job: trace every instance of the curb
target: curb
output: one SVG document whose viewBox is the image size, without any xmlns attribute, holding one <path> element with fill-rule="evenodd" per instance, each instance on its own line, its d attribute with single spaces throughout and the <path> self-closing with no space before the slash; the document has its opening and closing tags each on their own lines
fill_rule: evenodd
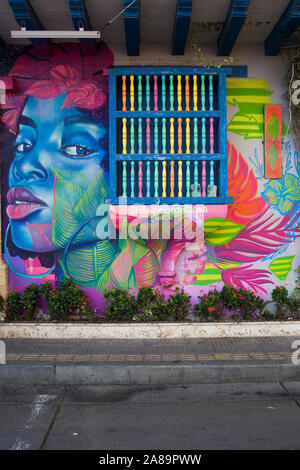
<svg viewBox="0 0 300 470">
<path fill-rule="evenodd" d="M 163 364 L 157 365 L 137 365 L 115 364 L 111 365 L 95 364 L 66 364 L 14 364 L 0 365 L 0 385 L 35 385 L 39 384 L 58 385 L 114 385 L 181 384 L 210 384 L 223 383 L 268 382 L 291 381 L 300 382 L 300 368 L 290 364 L 256 365 L 205 365 L 199 364 L 167 365 Z"/>
<path fill-rule="evenodd" d="M 26 323 L 18 322 L 10 323 L 0 322 L 0 338 L 5 339 L 11 338 L 52 339 L 145 339 L 168 338 L 198 338 L 239 337 L 300 336 L 300 321 L 271 321 L 269 322 L 242 322 L 210 323 L 135 323 L 102 323 L 104 324 L 92 323 Z"/>
</svg>

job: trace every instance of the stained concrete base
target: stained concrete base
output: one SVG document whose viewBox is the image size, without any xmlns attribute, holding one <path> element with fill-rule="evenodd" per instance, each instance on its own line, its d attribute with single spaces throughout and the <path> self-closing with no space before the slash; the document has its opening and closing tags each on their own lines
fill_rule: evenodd
<svg viewBox="0 0 300 470">
<path fill-rule="evenodd" d="M 300 336 L 300 321 L 272 321 L 268 322 L 242 322 L 210 323 L 135 323 L 105 323 L 107 324 L 75 323 L 20 323 L 16 322 L 12 323 L 0 322 L 0 338 L 25 338 L 72 339 L 76 338 L 81 339 L 140 339 L 163 338 L 210 338 L 239 337 Z"/>
</svg>

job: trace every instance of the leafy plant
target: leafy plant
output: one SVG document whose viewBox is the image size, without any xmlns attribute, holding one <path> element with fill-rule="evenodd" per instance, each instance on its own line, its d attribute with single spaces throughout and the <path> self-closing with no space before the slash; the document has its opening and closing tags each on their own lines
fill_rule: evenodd
<svg viewBox="0 0 300 470">
<path fill-rule="evenodd" d="M 76 286 L 71 278 L 64 278 L 58 287 L 54 287 L 49 283 L 45 283 L 40 287 L 40 291 L 47 301 L 50 315 L 50 319 L 60 322 L 74 320 L 72 321 L 96 320 L 95 310 L 88 305 L 89 300 L 82 289 Z"/>
<path fill-rule="evenodd" d="M 274 304 L 275 302 L 276 313 L 276 317 L 282 319 L 285 315 L 287 311 L 287 308 L 289 300 L 289 294 L 287 289 L 283 286 L 276 286 L 273 290 L 271 294 L 272 300 Z"/>
<path fill-rule="evenodd" d="M 21 321 L 25 320 L 22 298 L 22 293 L 15 291 L 13 291 L 8 293 L 5 303 L 5 317 L 6 321 Z"/>
<path fill-rule="evenodd" d="M 37 321 L 38 307 L 39 286 L 33 283 L 24 289 L 22 296 L 22 300 L 23 308 L 25 312 L 26 320 L 33 321 Z"/>
<path fill-rule="evenodd" d="M 197 296 L 200 302 L 194 306 L 194 314 L 204 319 L 209 319 L 210 317 L 217 320 L 221 318 L 223 313 L 223 306 L 220 301 L 220 293 L 216 289 L 208 291 L 208 293 L 202 296 Z"/>
<path fill-rule="evenodd" d="M 205 319 L 211 318 L 219 321 L 222 318 L 229 317 L 232 319 L 239 319 L 250 320 L 256 318 L 261 318 L 264 314 L 266 319 L 269 313 L 265 310 L 267 305 L 269 302 L 254 294 L 251 290 L 247 290 L 230 285 L 230 286 L 225 284 L 220 292 L 215 289 L 214 291 L 210 291 L 205 295 L 198 297 L 200 301 L 194 308 L 195 314 Z"/>
<path fill-rule="evenodd" d="M 190 303 L 191 296 L 185 293 L 183 289 L 180 291 L 177 287 L 176 293 L 170 296 L 167 304 L 168 314 L 171 319 L 175 321 L 184 321 L 187 317 L 191 309 L 191 301 Z"/>
<path fill-rule="evenodd" d="M 2 295 L 0 293 L 0 312 L 3 312 L 4 310 L 5 305 L 5 301 Z"/>
<path fill-rule="evenodd" d="M 115 321 L 129 321 L 133 318 L 137 311 L 137 305 L 134 296 L 130 294 L 126 289 L 120 288 L 114 288 L 110 289 L 105 289 L 102 294 L 106 301 L 106 305 L 104 307 L 105 319 Z"/>
<path fill-rule="evenodd" d="M 144 286 L 139 289 L 137 296 L 137 313 L 134 318 L 135 321 L 165 321 L 168 317 L 168 305 L 163 294 L 158 291 L 160 290 L 145 286 Z"/>
</svg>

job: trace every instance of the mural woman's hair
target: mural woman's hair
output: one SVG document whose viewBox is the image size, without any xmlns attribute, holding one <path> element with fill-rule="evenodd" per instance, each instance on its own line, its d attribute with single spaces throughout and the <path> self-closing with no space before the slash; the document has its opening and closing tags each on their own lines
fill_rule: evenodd
<svg viewBox="0 0 300 470">
<path fill-rule="evenodd" d="M 14 78 L 14 88 L 12 93 L 7 93 L 5 107 L 2 111 L 1 119 L 2 123 L 1 135 L 2 139 L 2 153 L 5 157 L 13 158 L 12 142 L 18 132 L 19 118 L 29 96 L 44 99 L 56 97 L 60 94 L 66 94 L 61 108 L 70 108 L 75 107 L 92 118 L 101 121 L 108 129 L 108 117 L 107 106 L 103 106 L 108 100 L 108 69 L 113 63 L 113 54 L 103 41 L 91 55 L 86 55 L 80 43 L 53 44 L 49 46 L 46 56 L 44 46 L 37 46 L 27 47 L 24 54 L 19 55 L 8 75 Z M 12 256 L 18 256 L 24 259 L 38 255 L 43 266 L 50 267 L 53 263 L 53 253 L 31 253 L 16 247 L 9 234 L 7 243 L 9 251 Z M 2 175 L 4 186 L 7 182 L 8 171 L 5 170 Z M 2 226 L 4 231 L 8 221 L 6 216 Z M 5 163 L 4 168 L 8 169 L 10 161 Z M 107 166 L 107 157 L 103 164 Z M 108 144 L 104 142 L 104 146 Z"/>
</svg>

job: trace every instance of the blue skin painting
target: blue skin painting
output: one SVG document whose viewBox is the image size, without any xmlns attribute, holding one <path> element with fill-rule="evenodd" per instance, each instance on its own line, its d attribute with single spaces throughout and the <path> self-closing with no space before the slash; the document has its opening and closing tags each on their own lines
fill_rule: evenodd
<svg viewBox="0 0 300 470">
<path fill-rule="evenodd" d="M 104 143 L 107 136 L 107 131 L 104 125 L 76 108 L 61 108 L 66 95 L 62 94 L 54 98 L 44 99 L 29 97 L 20 117 L 19 126 L 19 131 L 14 144 L 15 154 L 9 170 L 9 184 L 7 213 L 10 220 L 12 239 L 15 245 L 24 250 L 35 252 L 54 251 L 57 247 L 47 241 L 51 236 L 55 199 L 55 175 L 52 169 L 83 172 L 90 182 L 102 168 L 106 153 Z M 44 233 L 45 237 L 41 237 L 37 247 L 32 236 L 31 226 L 36 226 Z M 107 172 L 103 171 L 104 174 L 107 180 Z"/>
</svg>

